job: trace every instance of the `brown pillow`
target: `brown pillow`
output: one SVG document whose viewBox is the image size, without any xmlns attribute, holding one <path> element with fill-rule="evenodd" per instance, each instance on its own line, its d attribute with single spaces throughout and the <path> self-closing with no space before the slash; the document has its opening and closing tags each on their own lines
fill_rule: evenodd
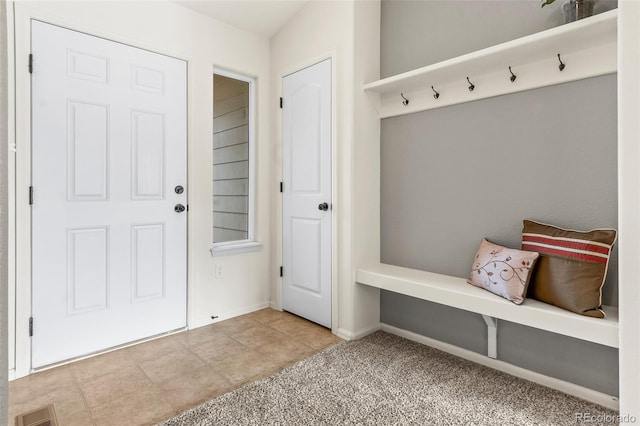
<svg viewBox="0 0 640 426">
<path fill-rule="evenodd" d="M 604 283 L 609 262 L 611 250 L 616 239 L 616 229 L 598 229 L 586 232 L 567 230 L 524 219 L 523 226 L 522 248 L 539 252 L 540 256 L 531 280 L 528 296 L 582 315 L 604 319 L 604 313 L 601 309 L 601 289 Z"/>
<path fill-rule="evenodd" d="M 466 282 L 477 287 L 483 288 L 516 304 L 523 303 L 533 267 L 539 255 L 538 253 L 506 248 L 483 239 L 477 252 L 472 266 L 470 278 Z"/>
</svg>

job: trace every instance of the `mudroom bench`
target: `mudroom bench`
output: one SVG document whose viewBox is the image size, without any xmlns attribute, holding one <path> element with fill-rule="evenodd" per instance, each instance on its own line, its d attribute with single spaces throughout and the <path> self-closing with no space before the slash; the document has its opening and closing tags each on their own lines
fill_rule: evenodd
<svg viewBox="0 0 640 426">
<path fill-rule="evenodd" d="M 488 327 L 488 356 L 495 359 L 497 355 L 497 320 L 500 319 L 616 348 L 619 344 L 618 327 L 618 311 L 616 307 L 603 306 L 606 317 L 602 319 L 579 315 L 533 299 L 526 299 L 522 305 L 517 305 L 485 290 L 468 284 L 466 279 L 407 268 L 391 265 L 378 263 L 363 266 L 357 270 L 356 279 L 358 283 L 472 312 L 481 314 Z"/>
</svg>

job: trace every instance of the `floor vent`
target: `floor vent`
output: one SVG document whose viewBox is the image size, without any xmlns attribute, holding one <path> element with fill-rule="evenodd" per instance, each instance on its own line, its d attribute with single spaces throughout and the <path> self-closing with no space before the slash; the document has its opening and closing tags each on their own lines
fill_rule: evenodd
<svg viewBox="0 0 640 426">
<path fill-rule="evenodd" d="M 53 405 L 48 405 L 48 406 L 34 410 L 30 412 L 16 416 L 16 426 L 56 426 L 58 425 L 55 414 Z"/>
</svg>

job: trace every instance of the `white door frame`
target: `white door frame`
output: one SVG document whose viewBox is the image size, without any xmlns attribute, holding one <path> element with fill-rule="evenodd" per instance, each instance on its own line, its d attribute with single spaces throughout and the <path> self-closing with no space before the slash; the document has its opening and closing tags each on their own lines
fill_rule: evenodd
<svg viewBox="0 0 640 426">
<path fill-rule="evenodd" d="M 9 276 L 15 278 L 15 282 L 9 282 L 9 286 L 15 286 L 15 301 L 9 300 L 10 304 L 15 302 L 15 368 L 9 372 L 10 380 L 28 375 L 32 372 L 31 363 L 31 342 L 28 332 L 31 313 L 31 211 L 29 204 L 28 188 L 31 184 L 31 80 L 27 68 L 28 56 L 31 50 L 31 20 L 33 19 L 136 47 L 187 61 L 187 185 L 195 180 L 194 170 L 190 168 L 192 154 L 189 141 L 193 121 L 189 113 L 192 109 L 193 90 L 192 77 L 189 69 L 190 57 L 183 52 L 168 51 L 165 45 L 151 45 L 140 40 L 133 40 L 124 35 L 62 16 L 55 16 L 37 9 L 23 6 L 16 8 L 13 3 L 8 3 L 8 16 L 13 10 L 15 18 L 15 51 L 9 52 L 10 68 L 15 68 L 15 137 L 17 148 L 15 159 L 15 177 L 10 175 L 8 184 L 10 188 L 15 188 L 15 224 L 10 223 L 9 227 L 15 226 L 15 233 L 10 236 L 9 247 L 15 247 L 15 264 L 9 264 Z M 191 327 L 195 322 L 194 314 L 194 257 L 188 254 L 194 250 L 194 236 L 193 221 L 187 220 L 187 328 Z M 10 54 L 15 53 L 15 63 L 11 63 L 13 55 Z M 186 199 L 187 203 L 192 203 L 193 199 Z M 187 191 L 189 198 L 193 191 Z M 37 67 L 37 57 L 33 64 Z M 10 350 L 12 345 L 9 341 Z"/>
<path fill-rule="evenodd" d="M 337 334 L 339 321 L 338 292 L 339 263 L 338 250 L 338 233 L 340 226 L 341 207 L 339 201 L 338 172 L 337 119 L 336 103 L 337 95 L 336 66 L 337 52 L 332 51 L 305 61 L 289 68 L 282 70 L 277 74 L 276 91 L 278 97 L 282 97 L 282 81 L 284 77 L 331 58 L 331 158 L 332 198 L 330 202 L 332 209 L 331 268 L 331 319 L 332 333 Z M 283 216 L 282 193 L 278 192 L 279 184 L 282 180 L 283 172 L 282 166 L 283 150 L 283 118 L 282 109 L 278 108 L 276 116 L 276 171 L 275 175 L 276 179 L 272 186 L 276 196 L 272 198 L 277 201 L 274 208 L 276 224 L 276 264 L 273 269 L 274 282 L 277 282 L 275 299 L 272 303 L 272 308 L 282 311 L 282 292 L 283 280 L 280 276 L 280 267 L 283 263 L 282 251 L 283 247 Z"/>
</svg>

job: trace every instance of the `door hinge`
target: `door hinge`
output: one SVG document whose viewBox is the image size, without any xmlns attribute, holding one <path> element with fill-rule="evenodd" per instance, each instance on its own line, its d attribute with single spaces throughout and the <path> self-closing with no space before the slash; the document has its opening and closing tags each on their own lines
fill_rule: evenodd
<svg viewBox="0 0 640 426">
<path fill-rule="evenodd" d="M 281 265 L 280 270 L 280 277 L 283 277 L 283 268 Z"/>
<path fill-rule="evenodd" d="M 28 65 L 28 70 L 31 75 L 33 72 L 33 54 L 29 54 Z"/>
<path fill-rule="evenodd" d="M 283 106 L 283 99 L 284 98 L 280 97 L 280 107 L 282 110 Z"/>
<path fill-rule="evenodd" d="M 29 186 L 29 205 L 33 205 L 33 186 Z"/>
<path fill-rule="evenodd" d="M 32 337 L 33 335 L 33 317 L 30 317 L 29 320 L 29 337 Z"/>
<path fill-rule="evenodd" d="M 283 182 L 280 182 L 280 192 L 283 193 Z"/>
</svg>

